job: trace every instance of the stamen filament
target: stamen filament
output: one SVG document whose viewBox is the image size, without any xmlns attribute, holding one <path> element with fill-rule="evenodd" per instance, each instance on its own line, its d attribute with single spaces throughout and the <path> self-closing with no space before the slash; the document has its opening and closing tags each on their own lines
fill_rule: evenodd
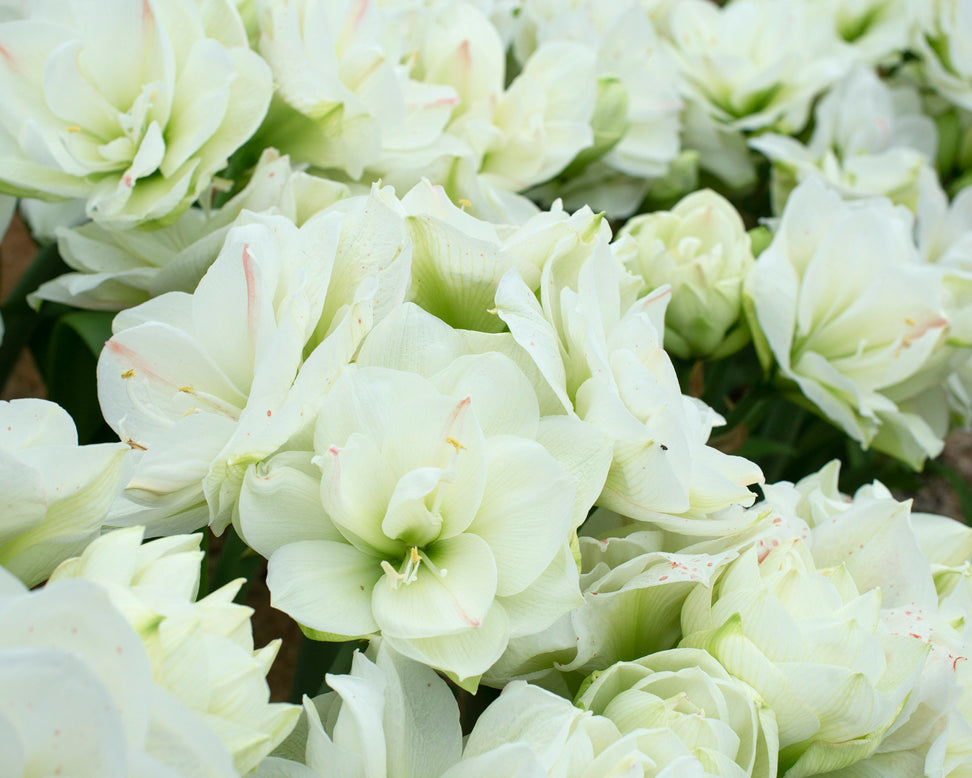
<svg viewBox="0 0 972 778">
<path fill-rule="evenodd" d="M 431 572 L 439 578 L 444 578 L 448 573 L 447 569 L 438 567 L 429 559 L 428 555 L 421 551 L 415 545 L 409 549 L 409 557 L 404 561 L 401 571 L 397 570 L 386 560 L 380 561 L 380 567 L 388 578 L 393 589 L 397 589 L 402 585 L 407 585 L 417 580 L 419 567 L 424 562 Z"/>
</svg>

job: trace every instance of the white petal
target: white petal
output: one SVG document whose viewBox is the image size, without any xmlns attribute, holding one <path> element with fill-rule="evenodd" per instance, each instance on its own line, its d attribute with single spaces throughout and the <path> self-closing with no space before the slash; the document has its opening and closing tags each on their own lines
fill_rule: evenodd
<svg viewBox="0 0 972 778">
<path fill-rule="evenodd" d="M 481 626 L 496 594 L 496 568 L 491 552 L 485 541 L 475 535 L 465 534 L 439 541 L 427 547 L 424 552 L 438 570 L 431 569 L 424 560 L 420 561 L 415 581 L 398 585 L 387 576 L 374 588 L 373 609 L 375 618 L 385 636 L 408 639 L 427 638 L 473 630 Z M 391 563 L 397 567 L 398 559 Z"/>
<path fill-rule="evenodd" d="M 372 590 L 382 573 L 378 560 L 362 553 L 347 544 L 324 541 L 303 541 L 278 548 L 269 561 L 267 583 L 271 593 L 271 604 L 313 630 L 335 636 L 341 641 L 374 633 L 379 629 L 371 613 Z"/>
<path fill-rule="evenodd" d="M 505 436 L 488 439 L 489 462 L 486 488 L 481 505 L 469 530 L 485 539 L 495 557 L 498 577 L 497 594 L 507 596 L 521 592 L 541 574 L 567 539 L 573 518 L 575 490 L 575 482 L 542 446 L 534 441 Z"/>
</svg>

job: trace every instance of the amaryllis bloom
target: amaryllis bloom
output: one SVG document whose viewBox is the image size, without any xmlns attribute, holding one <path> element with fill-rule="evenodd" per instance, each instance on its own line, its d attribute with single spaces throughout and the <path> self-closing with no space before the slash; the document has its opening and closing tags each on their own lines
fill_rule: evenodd
<svg viewBox="0 0 972 778">
<path fill-rule="evenodd" d="M 384 157 L 420 155 L 441 139 L 443 129 L 459 99 L 453 87 L 442 83 L 424 83 L 410 77 L 408 64 L 403 64 L 411 55 L 394 42 L 403 37 L 404 28 L 394 12 L 383 9 L 381 3 L 346 0 L 260 0 L 255 4 L 260 30 L 259 50 L 272 69 L 278 93 L 262 135 L 298 159 L 359 181 L 365 168 L 380 163 Z"/>
<path fill-rule="evenodd" d="M 632 517 L 692 532 L 697 518 L 735 503 L 751 504 L 756 497 L 746 486 L 763 479 L 758 467 L 744 458 L 727 455 L 705 444 L 712 429 L 724 420 L 704 403 L 681 392 L 672 362 L 663 347 L 664 315 L 671 289 L 663 287 L 635 300 L 640 281 L 623 270 L 620 257 L 636 246 L 626 240 L 611 243 L 609 226 L 588 211 L 590 225 L 544 264 L 538 297 L 513 269 L 507 272 L 497 288 L 496 309 L 517 342 L 534 362 L 547 391 L 553 392 L 565 413 L 575 414 L 604 432 L 614 443 L 614 459 L 598 504 Z"/>
<path fill-rule="evenodd" d="M 66 411 L 54 403 L 38 399 L 21 399 L 0 403 L 0 495 L 0 563 L 31 587 L 47 578 L 58 563 L 82 551 L 99 533 L 112 503 L 121 487 L 121 470 L 128 447 L 121 443 L 79 446 L 74 422 Z"/>
<path fill-rule="evenodd" d="M 316 215 L 299 228 L 283 215 L 251 215 L 228 233 L 223 249 L 193 294 L 170 292 L 118 315 L 113 322 L 114 335 L 105 345 L 98 367 L 99 398 L 105 418 L 122 439 L 141 452 L 124 494 L 127 501 L 112 514 L 116 525 L 152 523 L 151 532 L 187 532 L 211 522 L 220 533 L 229 523 L 246 466 L 269 456 L 292 435 L 313 422 L 315 404 L 343 363 L 349 362 L 364 334 L 404 297 L 411 256 L 397 201 L 387 190 L 376 189 L 371 195 L 346 200 Z"/>
<path fill-rule="evenodd" d="M 796 132 L 805 124 L 812 99 L 840 77 L 848 58 L 840 51 L 833 28 L 811 13 L 808 5 L 797 0 L 746 0 L 721 7 L 703 0 L 685 0 L 673 5 L 667 26 L 672 52 L 680 66 L 685 97 L 699 104 L 715 122 L 739 130 L 752 130 L 775 126 Z"/>
<path fill-rule="evenodd" d="M 811 177 L 820 177 L 847 198 L 882 195 L 913 210 L 918 206 L 920 186 L 935 157 L 937 138 L 935 123 L 923 113 L 919 91 L 909 86 L 888 87 L 869 67 L 860 66 L 846 74 L 818 104 L 814 112 L 814 131 L 806 145 L 787 135 L 768 133 L 756 137 L 749 144 L 773 161 L 772 190 L 774 211 L 780 212 L 792 187 Z"/>
<path fill-rule="evenodd" d="M 639 728 L 661 731 L 675 736 L 708 773 L 725 777 L 776 778 L 778 749 L 776 717 L 749 685 L 730 675 L 709 653 L 697 649 L 681 648 L 656 653 L 631 662 L 619 662 L 589 678 L 574 701 L 581 707 L 611 719 L 625 735 Z"/>
<path fill-rule="evenodd" d="M 171 222 L 203 192 L 230 155 L 249 138 L 264 117 L 272 91 L 271 72 L 265 62 L 248 48 L 246 33 L 235 6 L 228 0 L 200 4 L 192 0 L 76 0 L 24 4 L 25 19 L 0 23 L 0 190 L 20 195 L 48 199 L 84 198 L 89 217 L 118 227 Z"/>
<path fill-rule="evenodd" d="M 502 694 L 480 716 L 465 743 L 461 760 L 441 778 L 476 778 L 487 775 L 505 775 L 526 778 L 543 778 L 547 776 L 565 776 L 571 778 L 602 778 L 606 776 L 643 776 L 653 778 L 707 777 L 701 765 L 675 733 L 662 727 L 638 728 L 623 733 L 607 716 L 595 715 L 544 689 L 521 681 L 514 681 L 505 687 Z"/>
<path fill-rule="evenodd" d="M 933 0 L 921 6 L 920 25 L 913 42 L 920 58 L 923 75 L 931 86 L 950 101 L 967 110 L 972 110 L 972 16 L 972 3 L 968 0 Z"/>
<path fill-rule="evenodd" d="M 517 17 L 513 52 L 523 63 L 539 44 L 555 40 L 569 40 L 580 44 L 596 54 L 596 69 L 600 78 L 597 113 L 611 104 L 618 110 L 612 121 L 605 122 L 610 113 L 597 116 L 599 126 L 594 149 L 584 151 L 584 157 L 592 151 L 601 154 L 609 167 L 643 179 L 659 178 L 679 152 L 679 115 L 683 106 L 679 93 L 678 73 L 652 22 L 650 2 L 631 3 L 627 0 L 563 2 L 531 0 L 522 3 Z M 615 105 L 608 98 L 613 93 L 621 102 Z M 600 203 L 591 202 L 592 207 L 601 208 Z"/>
<path fill-rule="evenodd" d="M 65 775 L 104 778 L 234 778 L 237 774 L 230 754 L 208 726 L 152 680 L 152 664 L 136 632 L 98 586 L 86 581 L 64 581 L 30 592 L 0 567 L 0 760 L 5 778 Z"/>
<path fill-rule="evenodd" d="M 325 397 L 319 413 L 312 452 L 287 451 L 248 471 L 239 505 L 242 534 L 249 545 L 269 558 L 268 584 L 274 606 L 299 621 L 307 633 L 322 639 L 344 640 L 377 634 L 402 654 L 442 670 L 472 689 L 514 636 L 538 632 L 580 601 L 576 567 L 569 549 L 570 536 L 597 492 L 571 474 L 545 446 L 544 442 L 571 460 L 587 447 L 586 424 L 563 417 L 540 417 L 536 399 L 526 378 L 509 359 L 497 353 L 460 357 L 427 379 L 415 373 L 379 367 L 346 368 Z"/>
<path fill-rule="evenodd" d="M 811 11 L 814 4 L 796 0 L 738 0 L 720 6 L 707 0 L 680 0 L 672 5 L 666 27 L 672 53 L 679 65 L 682 91 L 687 104 L 683 145 L 699 152 L 699 166 L 717 175 L 733 188 L 753 183 L 755 173 L 745 143 L 745 133 L 772 128 L 788 133 L 798 133 L 805 125 L 813 99 L 845 73 L 849 55 L 839 43 L 830 20 L 821 20 Z"/>
<path fill-rule="evenodd" d="M 279 639 L 255 651 L 250 622 L 251 608 L 232 602 L 244 581 L 239 579 L 197 600 L 203 551 L 199 550 L 201 535 L 177 535 L 141 544 L 144 528 L 134 527 L 107 533 L 90 544 L 80 556 L 65 561 L 52 573 L 49 583 L 79 579 L 93 582 L 106 591 L 112 602 L 137 632 L 150 658 L 153 680 L 209 726 L 232 755 L 239 774 L 246 774 L 291 731 L 299 714 L 298 706 L 269 702 L 270 691 L 265 678 L 280 647 Z"/>
<path fill-rule="evenodd" d="M 684 197 L 669 211 L 636 216 L 627 222 L 620 234 L 633 236 L 638 248 L 637 256 L 628 262 L 628 268 L 642 277 L 645 285 L 642 291 L 647 293 L 665 284 L 672 285 L 672 296 L 665 313 L 665 348 L 683 359 L 692 356 L 717 358 L 731 353 L 748 341 L 746 326 L 736 326 L 742 317 L 742 283 L 753 264 L 751 241 L 738 212 L 724 197 L 710 190 L 701 190 Z"/>
<path fill-rule="evenodd" d="M 331 691 L 312 699 L 305 696 L 303 700 L 306 723 L 306 744 L 297 762 L 277 756 L 264 759 L 252 778 L 305 778 L 385 776 L 399 778 L 437 778 L 460 758 L 462 747 L 462 733 L 456 700 L 445 681 L 427 666 L 398 654 L 383 641 L 374 641 L 366 654 L 355 652 L 350 671 L 344 675 L 327 674 L 326 679 Z"/>
<path fill-rule="evenodd" d="M 783 377 L 794 382 L 801 392 L 825 416 L 866 447 L 872 445 L 917 467 L 941 450 L 948 425 L 948 410 L 942 381 L 967 354 L 972 337 L 967 323 L 947 317 L 942 270 L 920 262 L 912 237 L 912 219 L 908 211 L 881 198 L 846 202 L 815 178 L 799 186 L 790 197 L 771 245 L 761 254 L 745 285 L 754 313 L 752 323 L 764 361 L 775 361 Z"/>
<path fill-rule="evenodd" d="M 486 682 L 498 686 L 514 678 L 526 678 L 563 693 L 572 694 L 587 675 L 623 660 L 634 660 L 649 654 L 674 648 L 681 636 L 679 623 L 681 610 L 687 596 L 697 587 L 711 587 L 727 564 L 738 556 L 732 547 L 712 553 L 666 550 L 666 533 L 631 520 L 612 535 L 599 533 L 619 518 L 601 508 L 586 521 L 578 538 L 581 558 L 580 586 L 585 600 L 544 632 L 511 640 L 509 648 L 489 672 Z M 710 521 L 714 531 L 740 528 L 738 522 Z"/>
<path fill-rule="evenodd" d="M 806 543 L 796 540 L 779 545 L 759 560 L 757 549 L 751 548 L 730 564 L 712 589 L 699 587 L 690 594 L 682 610 L 683 647 L 704 648 L 733 675 L 752 686 L 779 721 L 780 773 L 793 769 L 793 775 L 808 775 L 849 766 L 872 755 L 907 703 L 929 650 L 926 643 L 890 633 L 880 627 L 881 591 L 874 589 L 861 592 L 845 567 L 817 568 Z"/>
<path fill-rule="evenodd" d="M 871 64 L 880 65 L 892 65 L 898 62 L 903 52 L 910 46 L 923 5 L 903 0 L 819 0 L 811 5 L 811 12 L 819 15 L 822 20 L 831 24 L 839 37 L 848 44 L 854 57 Z"/>
<path fill-rule="evenodd" d="M 289 159 L 272 149 L 265 149 L 245 188 L 220 208 L 190 208 L 171 225 L 154 230 L 115 230 L 95 221 L 76 227 L 59 223 L 54 230 L 59 254 L 73 271 L 43 284 L 29 297 L 33 305 L 48 300 L 83 308 L 117 310 L 136 305 L 170 291 L 192 292 L 218 255 L 229 231 L 244 211 L 280 213 L 300 226 L 316 213 L 349 194 L 344 185 L 306 174 L 292 166 Z"/>
</svg>

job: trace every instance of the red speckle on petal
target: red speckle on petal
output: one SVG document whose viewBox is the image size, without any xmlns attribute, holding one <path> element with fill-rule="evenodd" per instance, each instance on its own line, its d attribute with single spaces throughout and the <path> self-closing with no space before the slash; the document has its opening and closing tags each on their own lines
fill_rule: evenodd
<svg viewBox="0 0 972 778">
<path fill-rule="evenodd" d="M 661 576 L 659 579 L 659 581 L 663 581 L 668 579 L 669 576 L 665 575 L 666 576 Z"/>
<path fill-rule="evenodd" d="M 132 188 L 134 184 L 133 178 L 129 174 L 123 175 L 122 181 L 123 185 L 129 188 Z"/>
<path fill-rule="evenodd" d="M 272 415 L 272 412 L 269 408 L 266 412 L 266 416 L 269 417 L 273 416 Z"/>
<path fill-rule="evenodd" d="M 334 456 L 338 456 L 339 450 L 336 446 L 333 445 L 328 448 L 328 453 L 329 453 Z"/>
<path fill-rule="evenodd" d="M 123 654 L 123 649 L 121 646 L 117 646 L 116 649 L 116 654 L 120 656 Z"/>
</svg>

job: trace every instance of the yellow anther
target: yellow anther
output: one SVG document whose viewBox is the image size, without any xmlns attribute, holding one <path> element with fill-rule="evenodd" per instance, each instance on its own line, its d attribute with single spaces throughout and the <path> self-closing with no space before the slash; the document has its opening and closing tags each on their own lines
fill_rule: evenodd
<svg viewBox="0 0 972 778">
<path fill-rule="evenodd" d="M 134 368 L 130 368 L 121 373 L 121 379 L 127 379 L 135 377 L 136 374 Z"/>
<path fill-rule="evenodd" d="M 193 391 L 193 387 L 190 385 L 186 385 L 178 388 L 178 391 L 184 393 L 190 393 Z"/>
<path fill-rule="evenodd" d="M 465 450 L 467 448 L 458 441 L 458 440 L 452 437 L 447 437 L 446 440 L 447 443 L 454 447 L 457 453 L 461 450 Z"/>
<path fill-rule="evenodd" d="M 72 126 L 68 126 L 64 129 L 69 133 L 76 133 L 81 131 L 81 127 L 76 125 L 70 125 Z"/>
<path fill-rule="evenodd" d="M 222 192 L 229 192 L 232 188 L 235 181 L 228 179 L 216 176 L 212 180 L 211 185 L 214 190 Z"/>
<path fill-rule="evenodd" d="M 915 320 L 910 317 L 906 317 L 904 321 L 907 325 L 911 326 L 915 326 L 916 323 Z"/>
<path fill-rule="evenodd" d="M 462 198 L 457 201 L 457 204 L 462 208 L 472 207 L 472 203 L 468 199 Z"/>
<path fill-rule="evenodd" d="M 136 442 L 129 438 L 126 438 L 124 442 L 128 445 L 133 449 L 144 450 L 142 451 L 148 450 L 147 447 L 140 444 Z"/>
<path fill-rule="evenodd" d="M 420 561 L 419 553 L 417 547 L 413 546 L 410 550 L 410 561 L 414 564 Z"/>
<path fill-rule="evenodd" d="M 197 408 L 194 406 L 189 409 L 183 414 L 183 417 L 186 417 L 193 414 L 193 413 L 197 412 Z"/>
</svg>

